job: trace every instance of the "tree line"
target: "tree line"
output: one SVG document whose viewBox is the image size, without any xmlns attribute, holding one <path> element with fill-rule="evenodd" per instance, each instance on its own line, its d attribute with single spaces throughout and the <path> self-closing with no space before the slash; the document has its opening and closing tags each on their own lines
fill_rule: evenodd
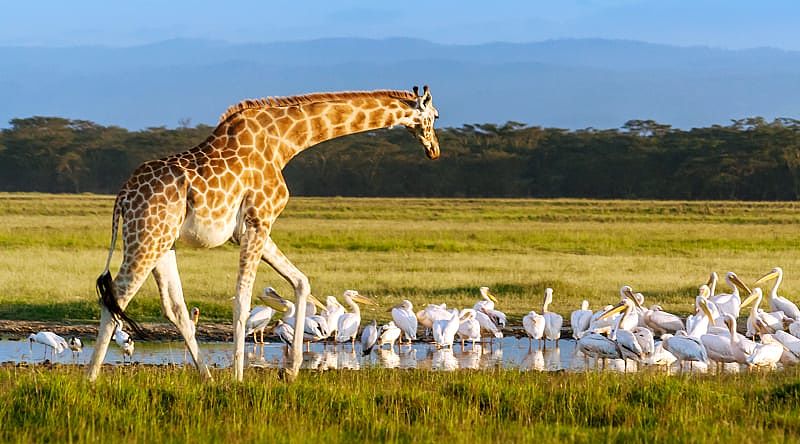
<svg viewBox="0 0 800 444">
<path fill-rule="evenodd" d="M 619 129 L 592 129 L 570 130 L 529 126 L 516 122 L 468 125 L 438 130 L 442 155 L 438 161 L 429 161 L 416 141 L 401 127 L 333 139 L 302 153 L 287 165 L 284 173 L 293 195 L 345 196 L 508 197 L 557 197 L 690 199 L 793 200 L 800 198 L 800 121 L 786 118 L 769 121 L 759 117 L 731 121 L 730 125 L 683 130 L 649 120 L 631 120 Z M 141 162 L 188 149 L 204 140 L 214 128 L 204 125 L 190 126 L 186 123 L 175 129 L 160 127 L 131 131 L 115 126 L 103 126 L 89 121 L 50 117 L 35 117 L 11 120 L 9 128 L 0 131 L 0 191 L 34 191 L 64 193 L 114 193 Z"/>
</svg>

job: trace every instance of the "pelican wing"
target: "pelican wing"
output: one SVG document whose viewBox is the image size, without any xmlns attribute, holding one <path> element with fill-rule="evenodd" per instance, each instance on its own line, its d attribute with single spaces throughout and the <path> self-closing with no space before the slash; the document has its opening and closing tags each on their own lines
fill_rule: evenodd
<svg viewBox="0 0 800 444">
<path fill-rule="evenodd" d="M 400 328 L 407 338 L 414 340 L 416 340 L 416 336 L 418 325 L 418 321 L 415 314 L 401 308 L 392 308 L 392 317 L 396 325 Z"/>
</svg>

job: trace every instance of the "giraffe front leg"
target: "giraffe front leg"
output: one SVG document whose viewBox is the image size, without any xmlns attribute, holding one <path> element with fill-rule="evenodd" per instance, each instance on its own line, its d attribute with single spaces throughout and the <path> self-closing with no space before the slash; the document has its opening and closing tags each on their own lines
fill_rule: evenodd
<svg viewBox="0 0 800 444">
<path fill-rule="evenodd" d="M 234 338 L 234 374 L 237 381 L 243 381 L 245 349 L 245 328 L 247 319 L 249 315 L 252 292 L 258 265 L 265 243 L 268 238 L 268 230 L 261 226 L 255 225 L 247 227 L 241 239 L 240 259 L 236 295 L 234 299 L 233 316 Z"/>
<path fill-rule="evenodd" d="M 275 244 L 273 240 L 268 237 L 264 245 L 262 255 L 262 259 L 291 284 L 295 292 L 296 300 L 296 319 L 294 329 L 295 333 L 292 344 L 291 369 L 288 369 L 290 377 L 296 377 L 302 363 L 303 333 L 305 325 L 306 302 L 309 294 L 311 293 L 308 278 L 296 267 L 291 263 Z"/>
</svg>

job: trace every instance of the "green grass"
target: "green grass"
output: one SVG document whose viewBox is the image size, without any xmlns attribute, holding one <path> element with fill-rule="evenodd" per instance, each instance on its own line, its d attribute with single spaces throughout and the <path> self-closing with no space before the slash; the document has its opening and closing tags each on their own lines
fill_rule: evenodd
<svg viewBox="0 0 800 444">
<path fill-rule="evenodd" d="M 578 200 L 293 198 L 273 230 L 273 238 L 288 256 L 310 279 L 316 296 L 337 295 L 351 287 L 376 298 L 382 307 L 368 310 L 368 316 L 386 319 L 385 308 L 406 297 L 417 306 L 436 301 L 461 306 L 474 303 L 479 285 L 492 286 L 500 297 L 499 307 L 517 320 L 531 309 L 540 307 L 544 287 L 556 289 L 552 308 L 565 314 L 576 308 L 585 297 L 594 307 L 617 300 L 617 288 L 626 283 L 646 294 L 649 303 L 659 303 L 669 310 L 688 313 L 698 285 L 706 280 L 708 272 L 734 270 L 750 283 L 777 264 L 787 271 L 782 293 L 792 298 L 800 289 L 794 277 L 800 268 L 800 231 L 795 227 L 800 203 L 627 201 Z M 93 282 L 103 267 L 109 242 L 112 196 L 86 195 L 0 194 L 0 319 L 94 319 L 99 316 Z M 178 260 L 187 301 L 204 309 L 206 316 L 219 320 L 230 320 L 238 260 L 237 247 L 230 245 L 211 250 L 196 249 L 178 243 Z M 163 320 L 154 283 L 150 280 L 131 304 L 130 314 L 145 320 Z M 292 290 L 273 270 L 261 265 L 255 289 L 270 285 L 289 296 Z M 122 255 L 118 250 L 112 263 L 114 273 Z"/>
<path fill-rule="evenodd" d="M 243 384 L 232 383 L 227 372 L 217 373 L 218 381 L 201 385 L 193 372 L 181 369 L 133 368 L 107 370 L 94 386 L 85 382 L 79 369 L 0 368 L 0 397 L 9 401 L 0 404 L 1 442 L 175 442 L 346 442 L 369 441 L 436 442 L 634 442 L 796 442 L 800 437 L 800 387 L 797 368 L 778 373 L 674 376 L 648 372 L 637 374 L 516 372 L 512 370 L 452 373 L 375 369 L 302 374 L 298 382 L 289 386 L 278 379 L 275 371 L 248 370 Z"/>
</svg>

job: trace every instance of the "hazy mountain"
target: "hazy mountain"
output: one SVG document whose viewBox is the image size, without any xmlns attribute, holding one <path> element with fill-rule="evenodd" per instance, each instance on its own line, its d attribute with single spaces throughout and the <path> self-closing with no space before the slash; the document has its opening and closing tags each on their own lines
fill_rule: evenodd
<svg viewBox="0 0 800 444">
<path fill-rule="evenodd" d="M 583 39 L 550 41 L 522 44 L 442 45 L 415 39 L 327 39 L 310 41 L 257 44 L 237 44 L 200 40 L 175 40 L 129 48 L 89 47 L 42 48 L 38 47 L 0 47 L 0 122 L 33 115 L 54 115 L 128 127 L 175 126 L 180 118 L 191 118 L 193 123 L 213 124 L 226 107 L 244 98 L 328 90 L 391 88 L 409 89 L 413 84 L 430 84 L 444 126 L 458 126 L 464 123 L 519 121 L 534 125 L 574 128 L 592 127 L 617 127 L 632 118 L 648 118 L 682 127 L 709 125 L 751 115 L 800 117 L 800 52 L 761 48 L 734 51 L 702 47 L 678 47 L 627 41 Z"/>
</svg>

